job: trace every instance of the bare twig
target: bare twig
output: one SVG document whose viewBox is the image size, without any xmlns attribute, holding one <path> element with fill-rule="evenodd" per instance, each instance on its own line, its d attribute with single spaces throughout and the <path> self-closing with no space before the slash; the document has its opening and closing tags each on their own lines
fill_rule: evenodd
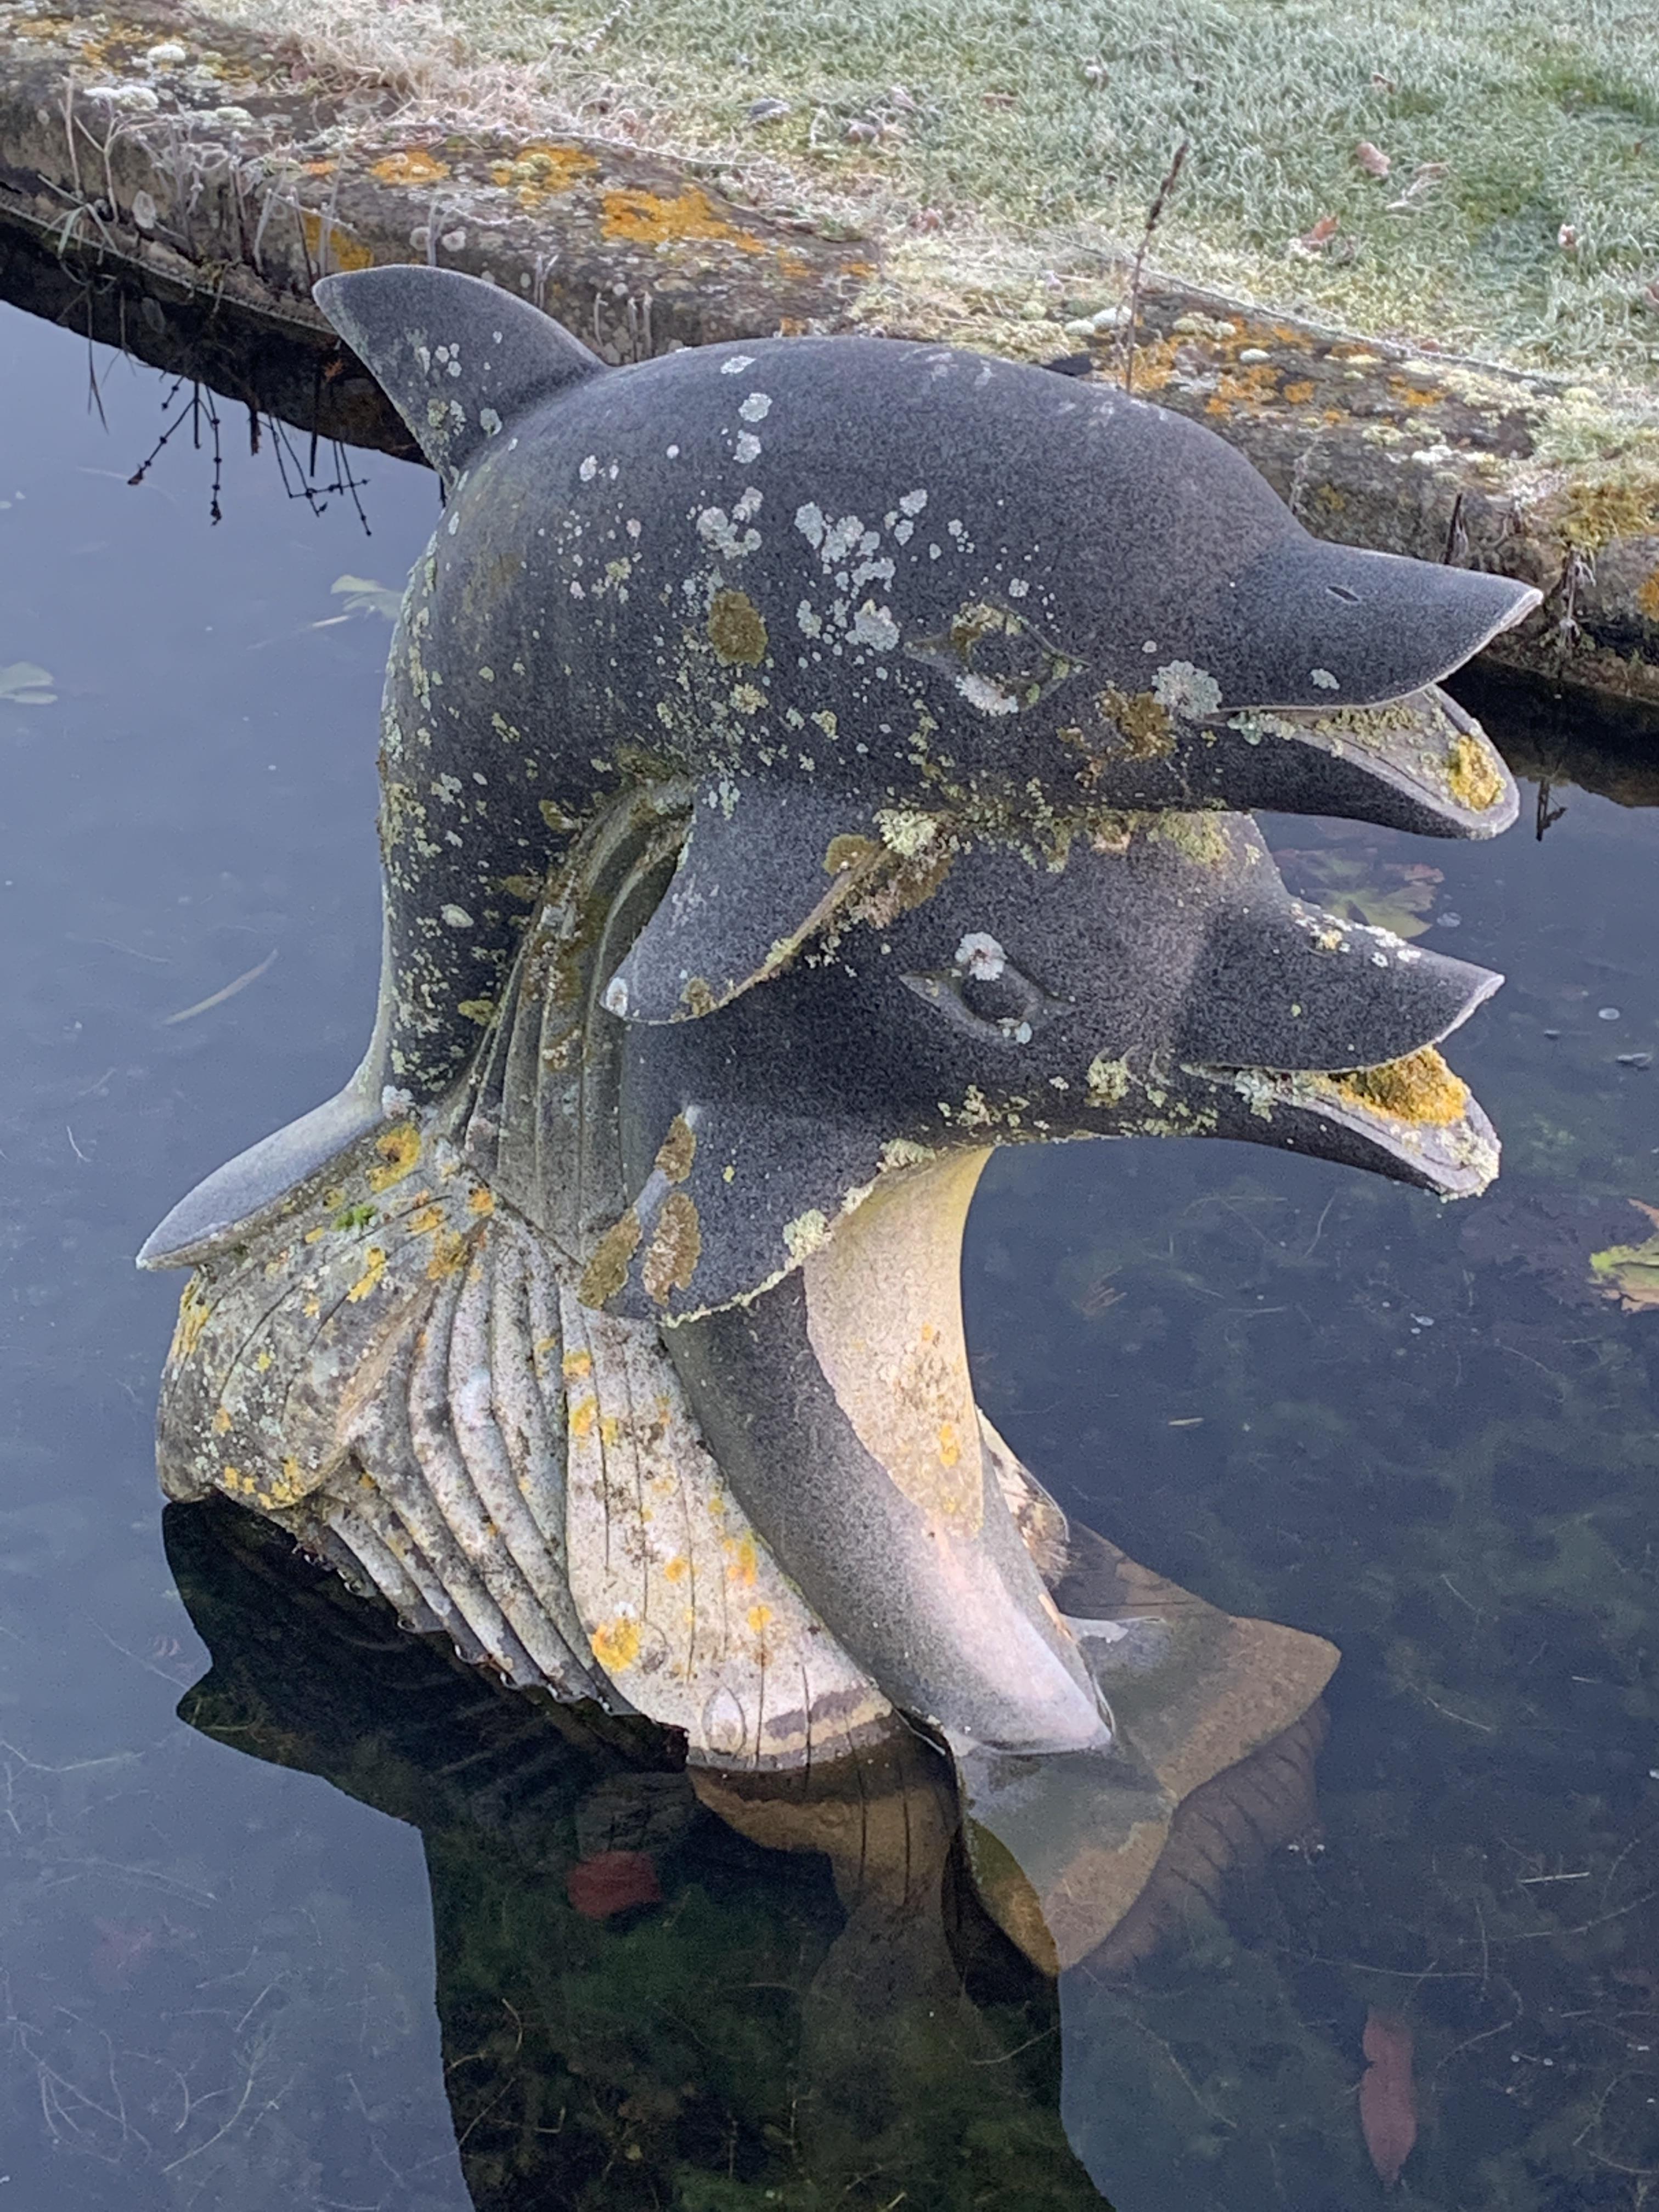
<svg viewBox="0 0 1659 2212">
<path fill-rule="evenodd" d="M 1163 215 L 1166 202 L 1178 179 L 1191 143 L 1184 138 L 1177 147 L 1149 210 L 1132 270 L 1127 319 L 1125 331 L 1123 388 L 1127 393 L 1132 390 L 1139 307 L 1144 261 L 1156 228 Z"/>
</svg>

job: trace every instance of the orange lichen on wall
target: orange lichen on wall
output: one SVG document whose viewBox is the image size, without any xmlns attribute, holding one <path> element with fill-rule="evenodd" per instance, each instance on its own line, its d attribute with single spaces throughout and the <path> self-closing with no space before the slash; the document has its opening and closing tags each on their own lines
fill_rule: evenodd
<svg viewBox="0 0 1659 2212">
<path fill-rule="evenodd" d="M 371 165 L 370 174 L 388 185 L 408 185 L 434 183 L 446 179 L 451 173 L 449 167 L 422 148 L 410 148 L 393 153 Z"/>
<path fill-rule="evenodd" d="M 1286 385 L 1279 396 L 1288 404 L 1294 405 L 1304 404 L 1314 397 L 1316 388 L 1315 381 L 1310 379 L 1301 379 Z"/>
<path fill-rule="evenodd" d="M 719 213 L 706 192 L 698 186 L 688 185 L 672 199 L 640 190 L 616 189 L 603 196 L 601 228 L 606 238 L 656 246 L 690 239 L 731 242 L 747 252 L 758 253 L 765 250 L 761 240 L 739 230 Z"/>
<path fill-rule="evenodd" d="M 1389 378 L 1389 388 L 1391 394 L 1408 407 L 1422 408 L 1437 404 L 1447 398 L 1445 392 L 1436 387 L 1415 385 L 1399 376 Z"/>
<path fill-rule="evenodd" d="M 1207 402 L 1206 411 L 1212 415 L 1225 416 L 1233 404 L 1260 406 L 1277 397 L 1278 368 L 1269 362 L 1223 373 L 1218 380 L 1214 396 Z"/>
<path fill-rule="evenodd" d="M 356 270 L 374 265 L 374 253 L 331 220 L 328 224 L 327 264 L 331 270 Z M 307 210 L 301 211 L 301 228 L 308 252 L 320 263 L 323 259 L 324 220 L 316 211 Z"/>
<path fill-rule="evenodd" d="M 489 173 L 494 184 L 514 191 L 521 206 L 529 210 L 539 206 L 549 198 L 568 191 L 583 178 L 596 172 L 599 165 L 595 158 L 578 148 L 536 142 L 525 145 L 513 159 L 493 164 Z"/>
<path fill-rule="evenodd" d="M 1656 568 L 1647 577 L 1638 591 L 1637 599 L 1638 609 L 1651 620 L 1659 623 L 1659 568 Z"/>
</svg>

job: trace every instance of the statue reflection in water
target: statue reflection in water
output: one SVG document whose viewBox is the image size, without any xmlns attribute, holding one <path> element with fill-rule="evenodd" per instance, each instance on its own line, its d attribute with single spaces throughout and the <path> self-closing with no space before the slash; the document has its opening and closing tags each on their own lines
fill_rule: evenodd
<svg viewBox="0 0 1659 2212">
<path fill-rule="evenodd" d="M 1060 2202 L 1113 2190 L 1133 2124 L 1117 1987 L 1186 1905 L 1212 1906 L 1224 1870 L 1304 1825 L 1333 1647 L 1293 1629 L 1226 1616 L 1071 1522 L 975 1406 L 959 1306 L 962 1226 L 994 1146 L 1124 1133 L 1236 1137 L 1371 1169 L 1451 1198 L 1483 1188 L 1498 1164 L 1491 1126 L 1436 1048 L 1498 979 L 1292 900 L 1249 814 L 1255 805 L 1353 815 L 1433 835 L 1491 836 L 1517 810 L 1508 772 L 1437 680 L 1537 602 L 1520 584 L 1318 544 L 1219 440 L 1115 391 L 939 348 L 878 340 L 770 339 L 608 369 L 554 324 L 486 284 L 423 268 L 327 279 L 318 296 L 441 471 L 447 510 L 407 593 L 388 668 L 381 756 L 386 944 L 379 1018 L 362 1066 L 337 1097 L 209 1176 L 154 1232 L 143 1263 L 192 1266 L 161 1395 L 161 1471 L 216 1664 L 190 1715 L 416 1818 L 433 1859 L 452 2094 L 479 2204 L 619 2201 L 713 2203 L 756 2179 L 798 2201 Z M 230 1531 L 213 1496 L 247 1506 L 360 1593 L 284 1580 L 255 1523 Z M 506 1687 L 361 1625 L 364 1597 Z M 273 1644 L 260 1616 L 301 1603 L 313 1625 Z"/>
</svg>

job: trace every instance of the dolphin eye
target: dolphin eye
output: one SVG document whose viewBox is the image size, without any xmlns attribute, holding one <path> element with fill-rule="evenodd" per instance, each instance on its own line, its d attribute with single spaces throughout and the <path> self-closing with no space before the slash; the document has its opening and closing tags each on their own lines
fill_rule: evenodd
<svg viewBox="0 0 1659 2212">
<path fill-rule="evenodd" d="M 937 1008 L 951 1026 L 976 1040 L 1009 1048 L 1028 1044 L 1038 1030 L 1069 1009 L 1070 1002 L 1049 994 L 1009 960 L 994 939 L 976 933 L 962 939 L 953 965 L 930 971 L 905 973 L 901 979 L 908 989 Z"/>
</svg>

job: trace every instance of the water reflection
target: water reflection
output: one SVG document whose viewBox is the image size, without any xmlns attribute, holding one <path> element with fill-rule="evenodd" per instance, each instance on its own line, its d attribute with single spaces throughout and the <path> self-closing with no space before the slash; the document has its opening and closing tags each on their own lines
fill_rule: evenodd
<svg viewBox="0 0 1659 2212">
<path fill-rule="evenodd" d="M 146 1406 L 170 1303 L 124 1272 L 143 1230 L 197 1168 L 324 1093 L 349 1066 L 369 995 L 374 880 L 368 744 L 385 635 L 368 617 L 318 631 L 342 573 L 396 580 L 429 524 L 430 483 L 376 480 L 374 557 L 343 536 L 306 544 L 244 475 L 208 556 L 204 473 L 125 520 L 157 487 L 76 477 L 94 431 L 52 412 L 66 356 L 38 355 L 37 419 L 63 425 L 52 469 L 15 457 L 32 550 L 0 655 L 52 670 L 55 703 L 0 702 L 20 827 L 5 871 L 27 899 L 8 985 L 9 1363 L 17 1378 L 4 1526 L 6 2147 L 0 2165 L 38 2205 L 703 2203 L 1077 2203 L 1152 2208 L 1348 2207 L 1381 2200 L 1357 2100 L 1373 2014 L 1410 2026 L 1419 2135 L 1400 2184 L 1405 2203 L 1534 2212 L 1643 2204 L 1659 2167 L 1652 1638 L 1655 1318 L 1607 1299 L 1593 1258 L 1644 1235 L 1630 1198 L 1659 1202 L 1651 930 L 1656 819 L 1640 808 L 1642 732 L 1595 744 L 1574 712 L 1532 734 L 1482 697 L 1492 726 L 1569 805 L 1547 836 L 1470 856 L 1384 836 L 1358 887 L 1433 859 L 1425 938 L 1510 969 L 1464 1059 L 1507 1140 L 1504 1180 L 1475 1206 L 1443 1210 L 1304 1164 L 1215 1148 L 1127 1146 L 1004 1160 L 981 1194 L 969 1243 L 969 1335 L 981 1397 L 1073 1509 L 1229 1611 L 1288 1621 L 1341 1645 L 1316 1808 L 1218 1882 L 1197 1864 L 1188 1905 L 1130 1969 L 1041 1979 L 981 1915 L 961 1873 L 930 1753 L 868 1780 L 858 1808 L 696 1802 L 654 1749 L 591 1740 L 431 1652 L 228 1514 L 170 1509 L 167 1547 L 213 1662 L 185 1711 L 213 1744 L 167 1729 L 169 1706 L 201 1665 L 156 1557 Z M 117 423 L 124 474 L 155 434 L 155 387 Z M 1281 851 L 1317 847 L 1303 822 L 1269 829 Z M 435 1966 L 444 2049 L 426 2033 Z"/>
<path fill-rule="evenodd" d="M 217 1504 L 167 1509 L 167 1554 L 214 1665 L 180 1706 L 191 1724 L 243 1752 L 314 1772 L 420 1830 L 432 1885 L 446 2083 L 469 2190 L 478 2209 L 625 2203 L 1041 2203 L 1083 2206 L 1099 2201 L 1067 2148 L 1057 2114 L 1059 2038 L 1054 1996 L 978 1908 L 953 1850 L 957 1820 L 947 1764 L 917 1739 L 896 1739 L 832 1778 L 717 1782 L 673 1764 L 664 1738 L 498 1689 L 349 1593 L 252 1518 Z"/>
</svg>

